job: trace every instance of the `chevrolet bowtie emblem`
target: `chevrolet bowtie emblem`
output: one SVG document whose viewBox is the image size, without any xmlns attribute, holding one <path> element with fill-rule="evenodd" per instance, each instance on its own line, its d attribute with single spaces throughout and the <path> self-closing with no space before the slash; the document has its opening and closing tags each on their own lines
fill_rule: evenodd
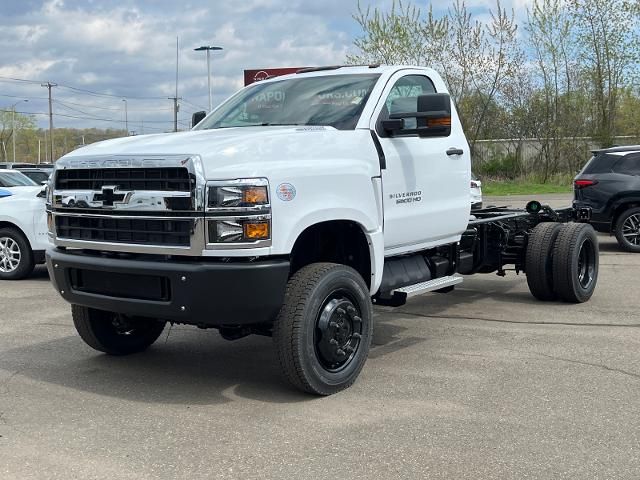
<svg viewBox="0 0 640 480">
<path fill-rule="evenodd" d="M 98 201 L 102 201 L 102 207 L 113 207 L 115 202 L 122 203 L 126 197 L 126 193 L 121 193 L 117 192 L 117 186 L 102 186 L 101 193 L 94 196 L 94 200 Z"/>
</svg>

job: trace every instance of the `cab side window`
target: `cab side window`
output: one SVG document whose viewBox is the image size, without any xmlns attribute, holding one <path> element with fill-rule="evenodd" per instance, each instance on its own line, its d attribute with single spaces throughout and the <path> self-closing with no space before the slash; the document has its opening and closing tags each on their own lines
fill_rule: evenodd
<svg viewBox="0 0 640 480">
<path fill-rule="evenodd" d="M 385 105 L 380 115 L 379 122 L 388 119 L 390 114 L 416 112 L 417 110 L 417 99 L 421 95 L 436 93 L 435 88 L 432 82 L 428 77 L 420 75 L 409 75 L 399 79 L 394 85 L 385 101 Z M 416 128 L 416 119 L 407 118 L 404 125 L 409 129 Z"/>
</svg>

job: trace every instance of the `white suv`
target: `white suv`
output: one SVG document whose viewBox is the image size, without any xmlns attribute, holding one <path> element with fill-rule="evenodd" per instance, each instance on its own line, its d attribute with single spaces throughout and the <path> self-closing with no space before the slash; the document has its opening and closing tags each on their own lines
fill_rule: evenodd
<svg viewBox="0 0 640 480">
<path fill-rule="evenodd" d="M 35 265 L 45 261 L 45 250 L 49 244 L 47 229 L 44 192 L 43 188 L 17 170 L 1 170 L 0 175 L 0 280 L 14 280 L 21 279 L 31 274 Z"/>
</svg>

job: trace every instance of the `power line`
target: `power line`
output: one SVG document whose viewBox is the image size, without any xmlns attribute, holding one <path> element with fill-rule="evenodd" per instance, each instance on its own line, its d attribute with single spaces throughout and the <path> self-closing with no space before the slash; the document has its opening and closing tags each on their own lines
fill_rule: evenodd
<svg viewBox="0 0 640 480">
<path fill-rule="evenodd" d="M 12 95 L 0 94 L 0 97 L 12 98 L 16 98 L 23 99 L 23 98 L 33 100 L 47 100 L 47 97 L 37 97 L 22 95 L 23 96 Z"/>
<path fill-rule="evenodd" d="M 195 104 L 189 101 L 184 98 L 182 100 L 183 102 L 188 104 L 198 109 L 199 110 L 205 110 L 206 112 L 206 108 L 203 107 Z"/>
<path fill-rule="evenodd" d="M 106 122 L 122 123 L 121 119 L 106 118 L 87 116 L 80 116 L 60 113 L 56 112 L 53 116 L 68 118 L 87 120 L 105 121 Z M 166 124 L 174 124 L 173 120 L 144 120 L 145 124 L 149 123 Z M 36 112 L 16 111 L 15 113 L 27 115 L 49 115 L 45 112 Z M 0 109 L 0 112 L 4 112 L 11 113 L 13 110 Z"/>
<path fill-rule="evenodd" d="M 120 111 L 123 109 L 120 107 L 107 107 L 73 102 L 65 99 L 64 101 L 59 100 L 55 100 L 55 104 L 56 103 L 64 105 L 65 104 L 83 107 L 88 108 L 104 110 L 113 111 Z M 145 112 L 158 111 L 164 111 L 166 112 L 172 110 L 168 107 L 161 107 L 157 108 L 147 108 L 143 109 L 137 108 L 129 108 L 129 111 Z"/>
<path fill-rule="evenodd" d="M 95 91 L 76 87 L 64 84 L 57 84 L 61 88 L 68 89 L 74 91 L 83 93 L 88 95 L 118 98 L 125 98 L 145 100 L 154 100 L 165 99 L 165 97 L 159 96 L 158 97 L 152 96 L 128 96 Z M 35 84 L 39 84 L 46 83 L 40 81 L 10 77 L 0 76 L 0 81 L 8 81 Z"/>
<path fill-rule="evenodd" d="M 60 87 L 68 89 L 74 91 L 83 93 L 89 95 L 101 97 L 122 98 L 130 99 L 147 100 L 156 100 L 163 99 L 166 97 L 144 96 L 130 96 L 113 94 L 93 91 L 70 86 L 66 85 L 60 84 Z"/>
</svg>

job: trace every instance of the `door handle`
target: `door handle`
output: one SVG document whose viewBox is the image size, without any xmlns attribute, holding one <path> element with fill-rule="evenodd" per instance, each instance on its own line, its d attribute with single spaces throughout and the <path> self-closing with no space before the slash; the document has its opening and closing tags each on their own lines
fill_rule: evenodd
<svg viewBox="0 0 640 480">
<path fill-rule="evenodd" d="M 462 149 L 458 148 L 451 148 L 446 151 L 446 152 L 447 155 L 452 156 L 457 155 L 461 155 L 465 152 Z"/>
</svg>

